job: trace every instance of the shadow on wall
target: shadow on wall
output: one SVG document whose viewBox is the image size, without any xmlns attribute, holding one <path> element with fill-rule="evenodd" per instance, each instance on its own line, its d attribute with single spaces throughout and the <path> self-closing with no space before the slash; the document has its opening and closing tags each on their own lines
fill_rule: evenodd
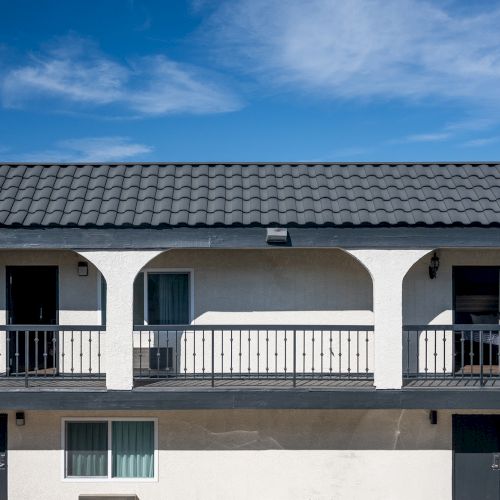
<svg viewBox="0 0 500 500">
<path fill-rule="evenodd" d="M 435 279 L 430 279 L 429 272 L 430 254 L 423 257 L 412 266 L 405 276 L 403 282 L 403 323 L 415 325 L 440 324 L 450 324 L 454 321 L 452 317 L 453 291 L 450 260 L 441 252 L 441 264 Z"/>
<path fill-rule="evenodd" d="M 189 249 L 166 252 L 151 261 L 146 268 L 149 272 L 181 269 L 194 271 L 194 316 L 199 319 L 208 314 L 227 313 L 287 312 L 291 313 L 307 311 L 325 313 L 336 311 L 373 311 L 373 292 L 371 275 L 359 262 L 347 253 L 337 249 L 300 250 L 296 249 L 240 250 Z M 138 286 L 134 309 L 140 309 L 140 304 L 144 299 L 143 293 Z"/>
<path fill-rule="evenodd" d="M 439 412 L 437 425 L 431 425 L 428 410 L 340 410 L 336 411 L 314 410 L 279 411 L 271 410 L 198 410 L 191 411 L 155 412 L 126 414 L 120 413 L 120 417 L 156 416 L 159 422 L 159 449 L 164 450 L 274 450 L 400 450 L 451 449 L 451 412 Z M 14 415 L 10 416 L 9 438 L 12 449 L 39 450 L 60 449 L 61 443 L 60 433 L 61 419 L 71 415 L 61 412 L 26 412 L 26 426 L 17 428 L 13 423 Z M 113 417 L 112 413 L 92 413 L 87 416 Z"/>
</svg>

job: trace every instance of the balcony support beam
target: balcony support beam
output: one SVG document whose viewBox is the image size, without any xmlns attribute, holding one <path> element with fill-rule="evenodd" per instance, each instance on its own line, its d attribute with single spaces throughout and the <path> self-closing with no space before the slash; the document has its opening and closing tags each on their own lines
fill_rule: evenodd
<svg viewBox="0 0 500 500">
<path fill-rule="evenodd" d="M 398 249 L 370 250 L 361 249 L 347 251 L 363 264 L 371 275 L 373 282 L 374 336 L 374 384 L 377 389 L 398 389 L 402 387 L 402 373 L 403 357 L 402 346 L 403 306 L 402 286 L 404 277 L 410 268 L 420 259 L 433 250 Z"/>
<path fill-rule="evenodd" d="M 133 338 L 131 333 L 133 329 L 133 282 L 138 272 L 152 259 L 163 252 L 160 251 L 79 251 L 78 253 L 96 266 L 105 278 L 107 287 L 106 331 L 103 339 L 104 343 L 103 362 L 106 375 L 106 385 L 109 390 L 129 390 L 133 388 Z"/>
</svg>

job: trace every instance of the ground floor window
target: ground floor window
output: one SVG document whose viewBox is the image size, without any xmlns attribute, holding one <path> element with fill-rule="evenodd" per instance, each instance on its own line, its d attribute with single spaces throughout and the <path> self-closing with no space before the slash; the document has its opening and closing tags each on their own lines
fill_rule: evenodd
<svg viewBox="0 0 500 500">
<path fill-rule="evenodd" d="M 139 478 L 146 479 L 155 477 L 156 422 L 152 420 L 114 419 L 92 420 L 68 419 L 63 421 L 64 429 L 64 442 L 65 466 L 64 477 L 69 478 L 107 478 L 112 479 Z"/>
</svg>

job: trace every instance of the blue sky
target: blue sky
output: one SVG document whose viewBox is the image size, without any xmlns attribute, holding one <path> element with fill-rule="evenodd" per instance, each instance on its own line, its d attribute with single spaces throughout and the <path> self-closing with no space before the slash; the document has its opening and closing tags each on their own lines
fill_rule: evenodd
<svg viewBox="0 0 500 500">
<path fill-rule="evenodd" d="M 500 1 L 350 0 L 70 0 L 0 0 L 0 161 L 66 162 L 131 161 L 491 161 L 500 159 Z"/>
</svg>

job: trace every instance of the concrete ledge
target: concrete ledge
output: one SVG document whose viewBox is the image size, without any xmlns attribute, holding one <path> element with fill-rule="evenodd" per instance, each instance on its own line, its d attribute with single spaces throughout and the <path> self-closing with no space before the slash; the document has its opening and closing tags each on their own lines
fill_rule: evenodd
<svg viewBox="0 0 500 500">
<path fill-rule="evenodd" d="M 124 391 L 89 392 L 76 392 L 22 391 L 0 392 L 0 410 L 143 410 L 147 411 L 193 409 L 500 409 L 500 391 L 492 389 L 462 390 L 433 390 L 429 389 L 413 390 L 383 390 L 368 389 L 364 390 L 307 391 L 295 390 L 280 391 L 272 390 L 219 391 L 215 390 L 199 391 L 156 392 Z"/>
<path fill-rule="evenodd" d="M 111 499 L 116 500 L 138 500 L 137 495 L 133 494 L 129 495 L 119 494 L 100 494 L 96 495 L 88 494 L 82 494 L 78 496 L 78 500 L 107 500 Z"/>
<path fill-rule="evenodd" d="M 70 249 L 74 250 L 95 249 L 122 249 L 136 250 L 176 248 L 269 248 L 266 239 L 266 227 L 235 227 L 187 228 L 173 228 L 143 229 L 135 228 L 0 228 L 0 248 L 7 249 L 33 248 L 42 249 Z M 475 248 L 479 246 L 483 248 L 498 248 L 500 244 L 500 232 L 497 227 L 379 227 L 367 228 L 363 227 L 347 228 L 319 227 L 289 227 L 289 245 L 296 248 L 324 247 L 373 249 L 378 248 L 394 249 L 399 248 L 435 248 L 440 247 Z"/>
</svg>

